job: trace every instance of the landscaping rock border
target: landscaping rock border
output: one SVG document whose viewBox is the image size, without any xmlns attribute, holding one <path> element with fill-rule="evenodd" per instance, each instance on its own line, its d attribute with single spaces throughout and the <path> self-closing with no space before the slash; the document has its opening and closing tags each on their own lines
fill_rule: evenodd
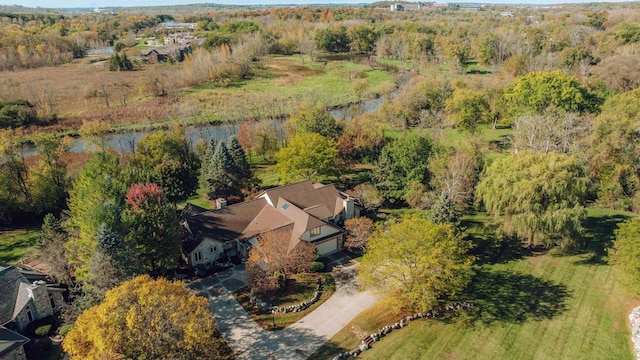
<svg viewBox="0 0 640 360">
<path fill-rule="evenodd" d="M 299 304 L 283 307 L 278 307 L 264 301 L 253 295 L 251 295 L 250 299 L 250 303 L 258 308 L 260 312 L 263 312 L 275 314 L 280 314 L 304 311 L 312 305 L 319 301 L 323 291 L 323 285 L 321 279 L 322 278 L 318 278 L 317 284 L 317 288 L 312 298 Z"/>
<path fill-rule="evenodd" d="M 460 303 L 452 303 L 442 307 L 437 308 L 425 313 L 416 313 L 416 314 L 404 317 L 391 325 L 384 326 L 377 332 L 370 334 L 362 340 L 361 344 L 355 349 L 351 351 L 341 353 L 332 358 L 335 360 L 343 360 L 358 356 L 363 352 L 371 348 L 374 342 L 378 341 L 383 337 L 389 334 L 394 330 L 403 328 L 408 325 L 409 322 L 420 319 L 426 319 L 435 318 L 450 313 L 466 309 L 474 306 L 472 303 L 466 302 Z"/>
<path fill-rule="evenodd" d="M 632 340 L 634 344 L 634 348 L 636 353 L 636 359 L 640 360 L 640 307 L 634 308 L 629 316 L 632 334 Z"/>
</svg>

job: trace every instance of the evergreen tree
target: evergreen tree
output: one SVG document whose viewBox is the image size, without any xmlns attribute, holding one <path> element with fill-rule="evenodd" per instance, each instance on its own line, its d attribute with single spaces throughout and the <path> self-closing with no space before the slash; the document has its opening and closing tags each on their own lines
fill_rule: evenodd
<svg viewBox="0 0 640 360">
<path fill-rule="evenodd" d="M 223 141 L 217 144 L 214 154 L 208 165 L 206 176 L 206 180 L 208 184 L 208 192 L 210 196 L 214 198 L 221 197 L 227 198 L 232 195 L 236 195 L 240 193 L 241 184 L 237 175 L 236 174 L 236 166 L 226 145 Z"/>
<path fill-rule="evenodd" d="M 249 181 L 252 177 L 251 168 L 244 150 L 240 144 L 239 140 L 235 136 L 230 141 L 228 150 L 236 169 L 236 173 L 241 180 L 241 182 L 246 184 L 248 179 Z"/>
</svg>

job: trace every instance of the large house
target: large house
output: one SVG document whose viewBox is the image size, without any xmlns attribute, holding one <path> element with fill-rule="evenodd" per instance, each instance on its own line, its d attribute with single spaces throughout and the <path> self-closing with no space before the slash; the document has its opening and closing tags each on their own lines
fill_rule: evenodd
<svg viewBox="0 0 640 360">
<path fill-rule="evenodd" d="M 63 303 L 63 295 L 64 289 L 47 284 L 43 279 L 45 275 L 33 270 L 10 265 L 6 265 L 0 264 L 0 325 L 23 332 L 29 324 L 37 320 L 53 315 L 59 311 L 60 307 Z"/>
<path fill-rule="evenodd" d="M 217 261 L 225 261 L 232 256 L 247 257 L 251 247 L 257 244 L 257 236 L 270 231 L 284 232 L 289 239 L 289 251 L 301 242 L 313 244 L 319 255 L 325 255 L 342 249 L 345 232 L 340 225 L 346 220 L 359 216 L 359 209 L 356 205 L 353 198 L 337 190 L 334 185 L 313 184 L 307 181 L 275 188 L 264 191 L 254 200 L 227 206 L 224 201 L 218 201 L 216 210 L 207 210 L 191 205 L 186 207 L 182 215 L 182 223 L 187 233 L 182 245 L 183 254 L 187 263 L 193 266 L 212 264 Z"/>
</svg>

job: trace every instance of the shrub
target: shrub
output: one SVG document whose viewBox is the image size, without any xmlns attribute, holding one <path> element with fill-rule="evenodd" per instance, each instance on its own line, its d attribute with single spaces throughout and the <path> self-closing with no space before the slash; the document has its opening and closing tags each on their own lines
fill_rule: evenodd
<svg viewBox="0 0 640 360">
<path fill-rule="evenodd" d="M 62 336 L 64 336 L 72 329 L 73 325 L 74 324 L 66 324 L 62 326 L 58 329 L 58 334 Z"/>
<path fill-rule="evenodd" d="M 315 261 L 311 264 L 310 271 L 315 272 L 319 272 L 323 271 L 325 266 L 323 262 L 319 261 Z"/>
<path fill-rule="evenodd" d="M 52 325 L 44 325 L 37 327 L 34 333 L 38 336 L 41 337 L 48 335 L 51 329 Z"/>
</svg>

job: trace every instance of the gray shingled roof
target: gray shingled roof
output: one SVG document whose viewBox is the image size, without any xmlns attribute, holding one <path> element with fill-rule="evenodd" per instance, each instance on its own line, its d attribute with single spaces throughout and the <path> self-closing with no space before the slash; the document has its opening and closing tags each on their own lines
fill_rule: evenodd
<svg viewBox="0 0 640 360">
<path fill-rule="evenodd" d="M 0 358 L 8 354 L 13 350 L 20 346 L 25 344 L 30 341 L 30 339 L 8 329 L 0 325 Z"/>
<path fill-rule="evenodd" d="M 225 242 L 240 239 L 248 239 L 270 230 L 290 228 L 291 239 L 290 250 L 296 246 L 304 232 L 320 226 L 329 226 L 339 231 L 343 230 L 321 219 L 327 218 L 331 220 L 343 210 L 343 204 L 340 192 L 332 185 L 313 184 L 307 181 L 297 183 L 274 188 L 261 193 L 256 200 L 231 205 L 219 210 L 202 211 L 190 209 L 181 213 L 192 233 L 182 243 L 183 251 L 188 254 L 195 249 L 206 236 Z"/>
<path fill-rule="evenodd" d="M 15 266 L 3 266 L 0 272 L 0 324 L 5 324 L 13 320 L 13 317 L 20 291 L 21 284 L 29 285 L 30 284 Z"/>
</svg>

